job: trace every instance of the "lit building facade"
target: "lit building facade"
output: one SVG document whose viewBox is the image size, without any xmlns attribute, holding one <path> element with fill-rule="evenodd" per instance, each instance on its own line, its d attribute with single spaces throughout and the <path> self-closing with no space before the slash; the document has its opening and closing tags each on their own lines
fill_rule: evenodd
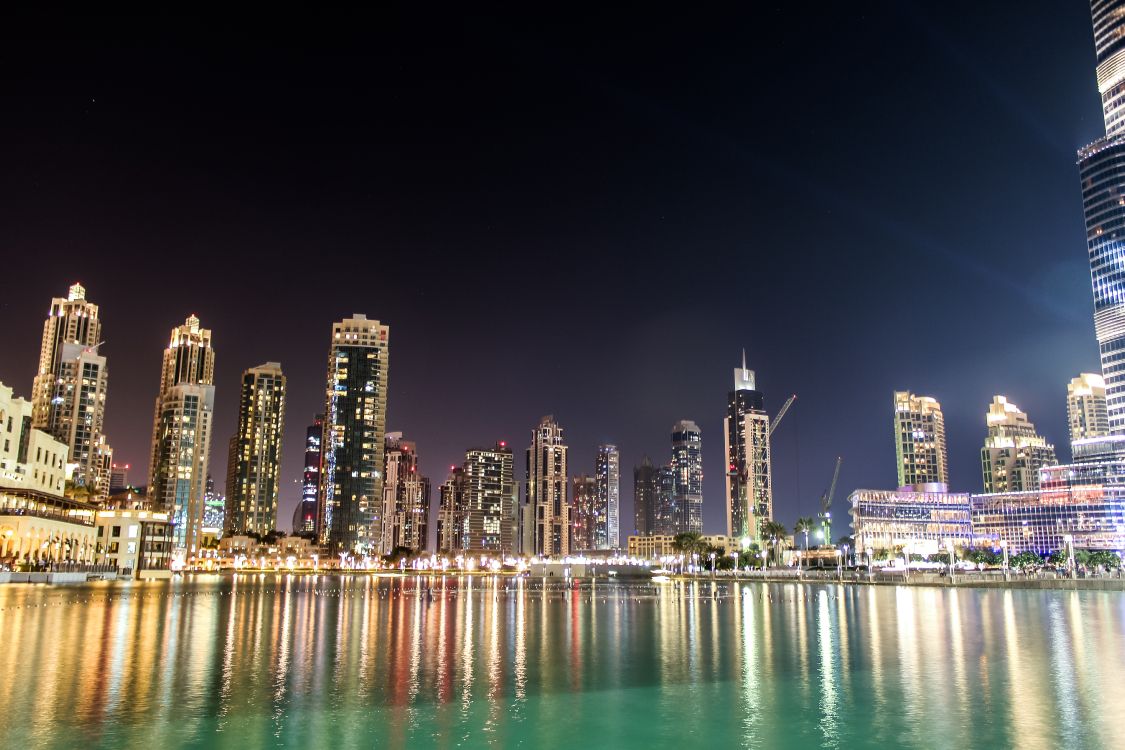
<svg viewBox="0 0 1125 750">
<path fill-rule="evenodd" d="M 955 546 L 972 545 L 973 537 L 970 497 L 967 493 L 956 493 L 900 489 L 896 490 L 856 490 L 849 497 L 855 552 L 861 556 L 869 551 L 902 549 L 909 554 L 933 554 L 944 549 L 948 540 Z"/>
<path fill-rule="evenodd" d="M 106 510 L 97 512 L 95 524 L 97 538 L 95 554 L 92 561 L 97 564 L 113 565 L 121 576 L 136 578 L 170 578 L 171 572 L 169 568 L 172 548 L 172 530 L 168 514 L 142 510 Z"/>
<path fill-rule="evenodd" d="M 565 555 L 570 552 L 570 507 L 567 497 L 567 454 L 568 448 L 563 439 L 563 431 L 552 416 L 544 416 L 532 433 L 532 442 L 527 452 L 527 483 L 525 504 L 533 514 L 534 546 L 533 554 L 546 557 Z"/>
<path fill-rule="evenodd" d="M 286 394 L 286 378 L 279 363 L 271 362 L 245 370 L 242 377 L 237 433 L 230 440 L 226 494 L 225 534 L 245 534 L 251 531 L 262 536 L 276 529 Z"/>
<path fill-rule="evenodd" d="M 174 556 L 186 561 L 196 556 L 201 545 L 205 495 L 212 433 L 215 389 L 213 382 L 215 359 L 211 331 L 201 327 L 199 319 L 192 314 L 181 326 L 173 328 L 168 348 L 164 351 L 159 393 L 156 399 L 148 491 L 157 511 L 169 513 L 173 524 Z"/>
<path fill-rule="evenodd" d="M 682 532 L 682 525 L 683 513 L 679 503 L 680 498 L 677 492 L 677 478 L 675 469 L 669 465 L 659 467 L 656 476 L 657 494 L 654 533 L 662 535 L 673 535 Z"/>
<path fill-rule="evenodd" d="M 1105 382 L 1101 374 L 1083 373 L 1068 383 L 1067 392 L 1067 411 L 1071 442 L 1108 436 L 1109 429 Z"/>
<path fill-rule="evenodd" d="M 728 393 L 727 415 L 724 419 L 724 440 L 727 463 L 726 484 L 727 536 L 758 539 L 761 523 L 772 519 L 772 488 L 770 444 L 769 440 L 770 420 L 765 410 L 763 394 L 757 390 L 755 372 L 746 368 L 745 353 L 741 368 L 734 369 L 734 390 Z"/>
<path fill-rule="evenodd" d="M 894 392 L 895 415 L 894 419 L 898 480 L 898 487 L 907 487 L 926 484 L 937 484 L 948 485 L 948 461 L 944 420 L 939 402 L 932 397 L 915 395 L 909 392 Z"/>
<path fill-rule="evenodd" d="M 668 521 L 675 533 L 691 532 L 702 533 L 703 472 L 702 465 L 701 430 L 695 422 L 688 420 L 682 420 L 673 427 L 672 436 L 672 456 L 671 467 L 674 477 L 675 506 L 670 512 Z"/>
<path fill-rule="evenodd" d="M 627 554 L 631 557 L 646 559 L 656 559 L 667 556 L 677 556 L 682 554 L 675 546 L 675 535 L 651 535 L 649 536 L 629 536 L 627 540 Z M 724 535 L 702 535 L 700 539 L 701 543 L 717 550 L 716 554 L 727 555 L 739 548 L 738 540 Z M 710 560 L 700 560 L 699 563 L 705 567 L 710 564 Z"/>
<path fill-rule="evenodd" d="M 33 426 L 50 434 L 68 445 L 69 461 L 74 465 L 73 478 L 75 484 L 87 487 L 94 498 L 103 499 L 109 495 L 112 450 L 106 443 L 103 432 L 108 378 L 106 359 L 98 353 L 102 332 L 98 306 L 86 300 L 85 291 L 81 284 L 73 284 L 66 298 L 54 298 L 43 331 L 39 364 L 33 387 Z"/>
<path fill-rule="evenodd" d="M 599 446 L 595 463 L 595 476 L 597 483 L 597 521 L 595 541 L 595 549 L 617 549 L 620 545 L 620 458 L 618 448 L 610 443 Z"/>
<path fill-rule="evenodd" d="M 657 513 L 659 498 L 658 470 L 646 455 L 639 466 L 635 466 L 633 472 L 634 480 L 633 484 L 634 492 L 634 526 L 635 534 L 641 536 L 649 536 L 655 534 L 657 529 Z"/>
<path fill-rule="evenodd" d="M 1122 36 L 1125 31 L 1125 3 L 1120 0 L 1094 0 L 1091 4 L 1097 60 L 1097 83 L 1102 102 L 1106 136 L 1079 150 L 1078 161 L 1094 302 L 1095 331 L 1099 346 L 1106 394 L 1107 418 L 1110 431 L 1115 434 L 1125 433 L 1125 273 L 1121 272 L 1125 264 L 1125 171 L 1125 44 Z"/>
<path fill-rule="evenodd" d="M 572 538 L 572 550 L 577 551 L 587 551 L 601 549 L 597 546 L 598 528 L 598 485 L 594 477 L 583 474 L 571 478 Z"/>
<path fill-rule="evenodd" d="M 381 513 L 383 498 L 384 439 L 387 400 L 389 327 L 357 313 L 351 318 L 334 324 L 328 362 L 321 473 L 318 495 L 318 511 L 321 527 L 321 542 L 329 548 L 331 554 L 376 554 L 381 548 Z"/>
<path fill-rule="evenodd" d="M 505 442 L 498 442 L 491 448 L 476 448 L 467 450 L 462 472 L 459 478 L 460 486 L 452 488 L 455 493 L 459 490 L 463 519 L 461 526 L 463 530 L 461 551 L 472 553 L 486 553 L 500 555 L 514 554 L 516 546 L 516 506 L 518 502 L 518 493 L 514 478 L 514 460 L 512 451 Z M 456 504 L 457 498 L 453 496 L 452 501 Z"/>
<path fill-rule="evenodd" d="M 1034 426 L 1017 406 L 998 394 L 993 400 L 986 415 L 987 435 L 981 453 L 984 493 L 1033 491 L 1039 488 L 1039 468 L 1057 464 L 1054 447 L 1036 433 Z"/>
<path fill-rule="evenodd" d="M 128 473 L 131 467 L 126 463 L 111 463 L 110 488 L 110 493 L 112 494 L 127 490 L 130 486 L 128 483 Z"/>
<path fill-rule="evenodd" d="M 223 531 L 225 527 L 226 507 L 226 497 L 220 492 L 216 491 L 214 481 L 210 473 L 206 478 L 205 485 L 202 533 L 204 541 L 220 539 L 223 535 Z"/>
<path fill-rule="evenodd" d="M 386 434 L 385 441 L 385 463 L 383 493 L 383 510 L 382 553 L 389 554 L 397 547 L 404 547 L 416 551 L 422 551 L 428 548 L 430 501 L 430 481 L 420 473 L 416 443 L 403 439 L 401 431 Z"/>
<path fill-rule="evenodd" d="M 317 498 L 319 483 L 321 460 L 321 444 L 323 432 L 323 415 L 317 414 L 313 424 L 306 429 L 304 460 L 301 484 L 301 496 L 294 511 L 292 530 L 295 535 L 317 535 Z"/>
<path fill-rule="evenodd" d="M 46 495 L 60 497 L 64 494 L 65 484 L 68 477 L 68 445 L 42 430 L 33 427 L 33 402 L 14 396 L 11 388 L 0 382 L 0 487 L 35 491 Z"/>
<path fill-rule="evenodd" d="M 1040 489 L 1036 491 L 976 495 L 972 497 L 974 530 L 978 536 L 997 544 L 1004 540 L 1012 553 L 1028 550 L 1044 553 L 1063 549 L 1066 536 L 1071 535 L 1075 549 L 1125 551 L 1125 455 L 1116 458 L 1041 468 Z"/>
</svg>

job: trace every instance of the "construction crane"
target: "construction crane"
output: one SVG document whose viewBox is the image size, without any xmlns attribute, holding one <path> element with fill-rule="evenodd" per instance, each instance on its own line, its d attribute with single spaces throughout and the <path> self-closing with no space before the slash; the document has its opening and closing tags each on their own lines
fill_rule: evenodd
<svg viewBox="0 0 1125 750">
<path fill-rule="evenodd" d="M 778 413 L 771 422 L 769 428 L 769 436 L 771 436 L 787 413 L 790 408 L 798 396 L 794 393 L 786 401 Z"/>
<path fill-rule="evenodd" d="M 842 456 L 837 456 L 835 467 L 831 482 L 827 490 L 821 497 L 821 509 L 820 518 L 824 535 L 824 540 L 826 544 L 831 545 L 831 525 L 830 510 L 837 484 L 842 460 Z"/>
</svg>

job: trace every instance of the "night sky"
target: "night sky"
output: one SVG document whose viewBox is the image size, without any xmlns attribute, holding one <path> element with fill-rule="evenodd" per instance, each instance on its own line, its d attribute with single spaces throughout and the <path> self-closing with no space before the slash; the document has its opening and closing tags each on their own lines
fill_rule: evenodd
<svg viewBox="0 0 1125 750">
<path fill-rule="evenodd" d="M 135 483 L 144 483 L 161 354 L 171 328 L 193 312 L 215 333 L 217 401 L 211 472 L 222 487 L 241 370 L 268 360 L 280 361 L 290 381 L 279 527 L 288 530 L 298 490 L 305 427 L 322 407 L 331 323 L 359 311 L 390 325 L 389 428 L 414 439 L 435 491 L 466 448 L 503 439 L 516 446 L 519 479 L 531 430 L 543 414 L 554 413 L 567 433 L 571 474 L 592 470 L 597 443 L 614 441 L 622 450 L 622 536 L 632 531 L 632 467 L 645 455 L 666 462 L 673 422 L 694 418 L 704 431 L 706 532 L 725 531 L 722 419 L 733 372 L 744 346 L 771 414 L 795 391 L 799 399 L 774 438 L 775 512 L 785 524 L 814 513 L 838 453 L 845 457 L 833 515 L 844 514 L 851 489 L 895 486 L 891 391 L 904 388 L 939 398 L 946 414 L 953 488 L 979 492 L 984 413 L 997 392 L 1018 403 L 1066 459 L 1065 387 L 1069 377 L 1098 368 L 1075 150 L 1102 134 L 1088 3 L 1082 2 L 787 3 L 739 16 L 661 14 L 650 6 L 617 15 L 464 17 L 382 15 L 276 28 L 115 22 L 102 28 L 5 29 L 0 78 L 0 239 L 4 260 L 0 316 L 0 380 L 29 397 L 48 303 L 79 279 L 101 308 L 109 367 L 108 438 Z"/>
</svg>

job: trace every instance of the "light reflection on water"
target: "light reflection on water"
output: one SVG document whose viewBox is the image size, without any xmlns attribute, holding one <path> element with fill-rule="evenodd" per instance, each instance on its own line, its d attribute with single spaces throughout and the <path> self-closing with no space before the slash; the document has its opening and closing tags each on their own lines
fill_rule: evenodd
<svg viewBox="0 0 1125 750">
<path fill-rule="evenodd" d="M 706 742 L 738 747 L 1110 747 L 1125 717 L 1117 686 L 1125 672 L 1125 596 L 1120 593 L 767 584 L 566 584 L 503 578 L 394 579 L 244 575 L 159 583 L 54 587 L 11 585 L 0 588 L 0 713 L 9 747 L 53 746 L 384 747 L 689 747 Z"/>
</svg>

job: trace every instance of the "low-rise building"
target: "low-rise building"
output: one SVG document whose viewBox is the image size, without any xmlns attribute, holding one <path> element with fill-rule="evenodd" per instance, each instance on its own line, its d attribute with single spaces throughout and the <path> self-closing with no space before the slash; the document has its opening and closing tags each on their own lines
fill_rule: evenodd
<svg viewBox="0 0 1125 750">
<path fill-rule="evenodd" d="M 973 538 L 969 493 L 949 493 L 942 484 L 927 484 L 895 490 L 856 490 L 849 497 L 855 549 L 858 556 L 881 549 L 892 550 L 900 547 L 912 554 L 933 554 L 944 548 L 949 540 L 956 546 L 971 545 Z"/>
<path fill-rule="evenodd" d="M 97 540 L 96 552 L 93 563 L 115 565 L 119 575 L 140 578 L 161 578 L 171 576 L 170 566 L 172 539 L 170 519 L 168 513 L 143 510 L 121 509 L 98 511 L 95 521 Z"/>
<path fill-rule="evenodd" d="M 628 556 L 637 558 L 652 559 L 664 556 L 681 554 L 679 550 L 675 548 L 675 535 L 662 535 L 640 536 L 628 536 L 627 545 Z M 738 548 L 737 541 L 730 537 L 723 535 L 702 535 L 699 540 L 704 544 L 717 549 L 723 554 L 728 554 Z"/>
</svg>

